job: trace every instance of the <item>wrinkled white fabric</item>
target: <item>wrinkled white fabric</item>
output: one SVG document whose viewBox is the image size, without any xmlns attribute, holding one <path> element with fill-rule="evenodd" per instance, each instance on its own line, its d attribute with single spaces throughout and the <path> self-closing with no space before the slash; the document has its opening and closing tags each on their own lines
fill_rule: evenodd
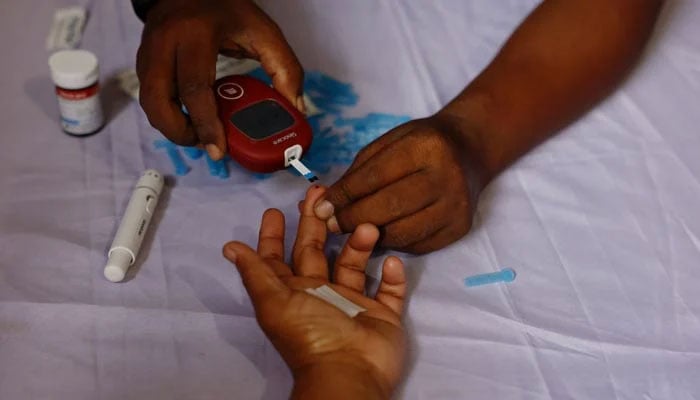
<svg viewBox="0 0 700 400">
<path fill-rule="evenodd" d="M 412 291 L 405 318 L 411 346 L 407 377 L 396 397 L 406 399 L 696 399 L 700 394 L 700 267 L 700 24 L 700 1 L 670 1 L 642 62 L 617 93 L 555 138 L 540 146 L 496 180 L 482 196 L 476 225 L 470 235 L 449 248 L 424 257 L 406 257 Z M 106 252 L 137 177 L 147 167 L 173 173 L 166 155 L 151 144 L 161 137 L 149 125 L 139 105 L 122 95 L 110 77 L 133 64 L 142 26 L 125 0 L 76 1 L 90 10 L 81 47 L 94 51 L 101 61 L 104 98 L 110 121 L 100 134 L 79 140 L 61 133 L 43 45 L 55 9 L 72 3 L 62 0 L 31 0 L 6 3 L 0 15 L 2 59 L 0 70 L 0 399 L 283 399 L 289 392 L 292 377 L 256 324 L 250 302 L 233 267 L 221 257 L 221 245 L 232 238 L 253 244 L 261 213 L 268 207 L 280 208 L 289 216 L 288 239 L 296 229 L 297 204 L 308 184 L 285 171 L 263 181 L 236 169 L 227 180 L 211 177 L 203 166 L 170 181 L 130 281 L 112 285 L 101 276 Z M 397 1 L 294 0 L 265 2 L 307 69 L 320 71 L 353 85 L 359 96 L 356 115 L 374 112 L 427 116 L 446 102 L 483 68 L 519 21 L 530 11 L 537 1 Z M 465 289 L 463 277 L 513 267 L 519 278 L 511 284 Z M 344 169 L 340 165 L 319 177 L 330 184 Z M 371 263 L 374 276 L 383 257 L 376 256 Z"/>
</svg>

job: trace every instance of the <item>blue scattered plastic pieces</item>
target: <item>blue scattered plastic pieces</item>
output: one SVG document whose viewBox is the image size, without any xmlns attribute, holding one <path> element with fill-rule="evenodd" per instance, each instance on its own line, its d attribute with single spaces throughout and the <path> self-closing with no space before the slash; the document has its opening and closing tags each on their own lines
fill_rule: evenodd
<svg viewBox="0 0 700 400">
<path fill-rule="evenodd" d="M 175 170 L 176 175 L 180 176 L 184 176 L 190 171 L 190 167 L 189 167 L 180 153 L 176 145 L 168 140 L 157 140 L 153 143 L 156 149 L 165 149 L 172 163 Z"/>
<path fill-rule="evenodd" d="M 465 278 L 464 282 L 467 287 L 471 287 L 503 282 L 511 282 L 515 280 L 516 274 L 514 270 L 510 268 L 506 268 L 502 270 L 497 272 L 477 275 Z"/>
<path fill-rule="evenodd" d="M 182 148 L 186 155 L 191 159 L 196 160 L 200 158 L 204 155 L 204 151 L 201 149 L 194 147 L 184 147 Z"/>
<path fill-rule="evenodd" d="M 175 174 L 179 176 L 187 175 L 191 169 L 179 151 L 182 150 L 190 159 L 195 160 L 199 159 L 205 156 L 210 175 L 218 178 L 225 179 L 229 177 L 229 170 L 226 162 L 230 160 L 227 155 L 225 159 L 218 161 L 213 161 L 202 149 L 187 147 L 181 147 L 165 139 L 153 141 L 155 149 L 165 149 L 175 170 Z"/>
<path fill-rule="evenodd" d="M 206 159 L 207 165 L 209 169 L 210 175 L 221 178 L 221 179 L 225 179 L 229 177 L 229 172 L 225 162 L 225 160 L 213 161 L 207 154 Z"/>
<path fill-rule="evenodd" d="M 359 118 L 344 118 L 344 112 L 356 105 L 359 99 L 351 84 L 342 82 L 318 71 L 307 71 L 305 75 L 304 89 L 321 113 L 308 119 L 314 135 L 311 148 L 304 156 L 304 162 L 308 168 L 317 173 L 326 173 L 334 166 L 344 166 L 350 164 L 359 150 L 387 131 L 410 120 L 410 116 L 378 113 L 371 113 Z M 205 152 L 196 148 L 179 147 L 165 140 L 155 141 L 156 149 L 166 149 L 177 175 L 185 175 L 191 170 L 178 150 L 183 150 L 189 159 L 196 160 L 204 156 Z M 229 178 L 229 170 L 227 161 L 214 162 L 206 156 L 210 175 L 224 179 Z M 272 82 L 262 68 L 258 68 L 247 74 L 269 84 Z M 272 174 L 252 174 L 255 179 L 268 179 Z M 230 163 L 232 167 L 237 168 L 235 163 Z M 290 172 L 299 175 L 295 170 Z"/>
<path fill-rule="evenodd" d="M 351 164 L 358 151 L 389 130 L 410 120 L 410 117 L 376 113 L 372 113 L 362 118 L 347 119 L 340 117 L 329 117 L 323 115 L 310 118 L 309 121 L 314 132 L 314 140 L 310 149 L 305 157 L 305 161 L 310 169 L 322 174 L 328 172 L 333 166 Z"/>
</svg>

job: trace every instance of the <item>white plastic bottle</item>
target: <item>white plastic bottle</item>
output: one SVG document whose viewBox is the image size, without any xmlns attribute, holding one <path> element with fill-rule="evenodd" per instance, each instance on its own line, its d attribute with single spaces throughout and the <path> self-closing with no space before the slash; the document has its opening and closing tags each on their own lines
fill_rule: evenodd
<svg viewBox="0 0 700 400">
<path fill-rule="evenodd" d="M 52 78 L 56 87 L 62 127 L 66 133 L 76 136 L 85 136 L 95 133 L 101 129 L 104 124 L 104 116 L 99 96 L 99 66 L 97 58 L 93 53 L 85 50 L 65 50 L 54 53 L 48 60 Z"/>
</svg>

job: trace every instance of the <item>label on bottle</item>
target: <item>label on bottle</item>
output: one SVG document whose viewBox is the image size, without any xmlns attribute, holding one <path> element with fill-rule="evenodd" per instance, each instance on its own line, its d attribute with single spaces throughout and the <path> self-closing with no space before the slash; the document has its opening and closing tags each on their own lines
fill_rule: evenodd
<svg viewBox="0 0 700 400">
<path fill-rule="evenodd" d="M 84 89 L 74 90 L 70 90 L 57 87 L 56 89 L 61 117 L 61 125 L 66 132 L 75 135 L 85 135 L 93 133 L 99 129 L 104 123 L 104 117 L 101 104 L 99 97 L 99 86 L 96 84 Z"/>
</svg>

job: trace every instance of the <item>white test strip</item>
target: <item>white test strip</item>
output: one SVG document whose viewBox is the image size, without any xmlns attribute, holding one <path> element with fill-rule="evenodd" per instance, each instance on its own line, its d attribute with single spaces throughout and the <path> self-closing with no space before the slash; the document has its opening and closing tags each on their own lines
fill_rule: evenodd
<svg viewBox="0 0 700 400">
<path fill-rule="evenodd" d="M 81 41 L 84 27 L 87 17 L 87 12 L 85 8 L 78 6 L 74 6 L 56 10 L 51 28 L 46 40 L 46 50 L 53 51 L 77 48 Z"/>
<path fill-rule="evenodd" d="M 310 182 L 314 182 L 319 179 L 315 174 L 308 169 L 300 160 L 296 159 L 291 159 L 287 162 L 295 169 L 305 178 Z"/>
<path fill-rule="evenodd" d="M 345 313 L 350 317 L 353 318 L 358 314 L 367 310 L 344 298 L 326 284 L 315 289 L 308 288 L 304 291 L 333 305 Z"/>
</svg>

